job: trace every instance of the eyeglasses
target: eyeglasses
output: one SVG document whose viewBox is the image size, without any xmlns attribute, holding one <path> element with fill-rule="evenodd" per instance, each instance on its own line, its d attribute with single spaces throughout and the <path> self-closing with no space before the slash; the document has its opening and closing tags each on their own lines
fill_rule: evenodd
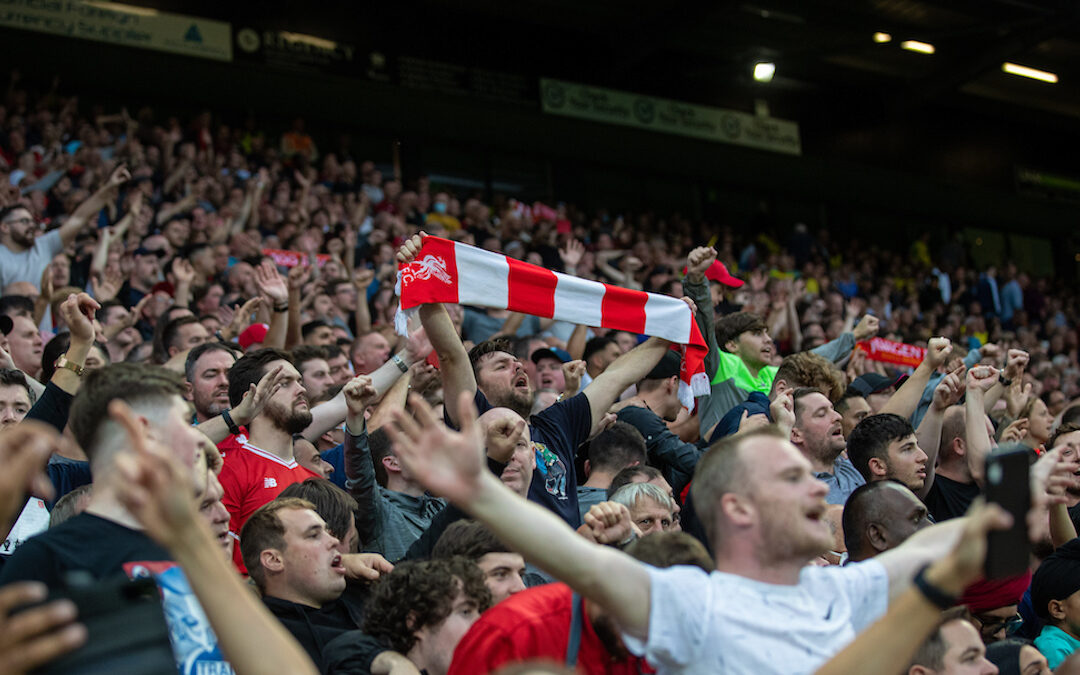
<svg viewBox="0 0 1080 675">
<path fill-rule="evenodd" d="M 23 218 L 11 219 L 4 221 L 8 224 L 21 225 L 33 224 L 34 222 L 33 218 L 27 217 L 21 217 Z"/>
<path fill-rule="evenodd" d="M 1007 635 L 1011 635 L 1023 624 L 1023 618 L 1019 613 L 1007 618 L 994 616 L 980 615 L 977 614 L 972 616 L 981 623 L 980 633 L 984 636 L 991 636 L 999 632 L 1004 628 Z"/>
</svg>

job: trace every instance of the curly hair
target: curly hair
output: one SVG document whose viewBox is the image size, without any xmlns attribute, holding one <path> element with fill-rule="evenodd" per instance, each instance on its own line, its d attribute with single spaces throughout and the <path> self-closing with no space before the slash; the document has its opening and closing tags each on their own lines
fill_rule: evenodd
<svg viewBox="0 0 1080 675">
<path fill-rule="evenodd" d="M 844 393 L 844 388 L 841 372 L 830 361 L 819 355 L 809 352 L 801 352 L 785 357 L 782 361 L 774 377 L 774 387 L 777 382 L 784 381 L 792 388 L 809 387 L 819 390 L 834 404 L 839 401 Z"/>
<path fill-rule="evenodd" d="M 424 626 L 437 626 L 450 615 L 455 599 L 460 592 L 482 612 L 492 604 L 492 597 L 484 581 L 484 575 L 474 562 L 458 556 L 450 558 L 418 562 L 410 561 L 398 564 L 390 574 L 382 578 L 375 587 L 369 600 L 362 630 L 370 636 L 387 642 L 393 650 L 405 654 L 416 644 L 415 632 Z"/>
</svg>

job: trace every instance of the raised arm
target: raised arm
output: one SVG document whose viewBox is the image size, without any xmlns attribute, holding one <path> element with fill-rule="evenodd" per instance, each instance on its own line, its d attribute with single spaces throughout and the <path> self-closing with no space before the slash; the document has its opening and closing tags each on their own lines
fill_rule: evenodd
<svg viewBox="0 0 1080 675">
<path fill-rule="evenodd" d="M 896 414 L 906 419 L 910 419 L 917 407 L 920 399 L 932 374 L 945 362 L 952 350 L 950 339 L 939 337 L 929 339 L 927 351 L 923 360 L 912 374 L 882 408 L 880 412 Z"/>
<path fill-rule="evenodd" d="M 502 542 L 606 610 L 625 632 L 642 639 L 648 635 L 651 583 L 645 567 L 620 551 L 591 543 L 577 534 L 553 513 L 515 494 L 485 468 L 483 433 L 476 422 L 476 408 L 468 393 L 462 393 L 457 401 L 462 432 L 452 431 L 436 420 L 431 408 L 416 394 L 409 399 L 416 414 L 415 421 L 399 412 L 392 424 L 386 427 L 400 459 L 413 476 L 433 493 L 445 497 L 491 529 Z M 614 524 L 587 515 L 585 521 L 601 539 L 606 529 Z"/>
<path fill-rule="evenodd" d="M 265 347 L 285 348 L 288 325 L 289 293 L 287 285 L 270 259 L 264 259 L 255 269 L 256 281 L 261 292 L 270 302 L 271 318 L 268 330 L 263 343 Z"/>
<path fill-rule="evenodd" d="M 475 377 L 468 355 L 445 308 L 440 304 L 430 304 L 419 307 L 420 319 L 439 361 L 439 367 L 442 378 L 445 401 L 456 401 L 463 391 L 475 396 L 477 388 Z M 424 233 L 414 236 L 403 244 L 397 254 L 398 264 L 407 264 L 413 260 L 421 248 Z M 448 418 L 454 422 L 456 410 L 448 409 Z"/>
<path fill-rule="evenodd" d="M 663 338 L 650 337 L 647 341 L 622 355 L 583 390 L 590 403 L 593 428 L 597 425 L 611 406 L 626 388 L 644 378 L 657 364 L 669 348 L 671 343 Z M 448 391 L 445 400 L 451 400 Z"/>
<path fill-rule="evenodd" d="M 251 422 L 262 410 L 271 397 L 280 389 L 284 375 L 282 366 L 278 366 L 264 374 L 257 385 L 252 384 L 238 405 L 228 412 L 237 426 L 248 426 Z M 217 415 L 196 426 L 215 444 L 219 443 L 230 435 L 229 428 L 222 415 Z"/>
<path fill-rule="evenodd" d="M 101 210 L 119 187 L 131 179 L 131 175 L 126 166 L 121 164 L 113 170 L 106 182 L 84 202 L 80 204 L 72 214 L 59 229 L 61 240 L 65 246 L 74 242 L 75 238 L 91 218 Z"/>
<path fill-rule="evenodd" d="M 965 407 L 966 452 L 965 457 L 971 475 L 976 484 L 982 487 L 984 479 L 986 457 L 992 451 L 993 443 L 987 425 L 983 399 L 986 391 L 997 383 L 999 371 L 991 366 L 977 366 L 967 372 Z"/>
<path fill-rule="evenodd" d="M 941 380 L 935 389 L 932 401 L 916 432 L 917 443 L 927 455 L 926 468 L 927 475 L 918 495 L 923 500 L 929 492 L 935 477 L 936 462 L 940 444 L 941 431 L 945 413 L 948 408 L 958 402 L 965 390 L 963 380 L 965 367 L 961 365 Z"/>
<path fill-rule="evenodd" d="M 918 588 L 909 588 L 899 595 L 882 618 L 873 624 L 837 655 L 816 671 L 816 675 L 845 675 L 856 672 L 897 673 L 909 663 L 924 640 L 937 628 L 941 609 Z M 965 588 L 980 577 L 987 550 L 986 535 L 991 530 L 1009 527 L 1009 515 L 995 505 L 982 505 L 973 510 L 956 546 L 944 557 L 932 563 L 924 573 L 925 583 L 949 597 L 959 597 Z"/>
</svg>

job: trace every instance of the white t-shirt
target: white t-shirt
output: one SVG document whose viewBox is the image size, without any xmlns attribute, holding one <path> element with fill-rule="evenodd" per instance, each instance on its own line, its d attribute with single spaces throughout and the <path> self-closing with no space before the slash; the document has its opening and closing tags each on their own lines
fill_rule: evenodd
<svg viewBox="0 0 1080 675">
<path fill-rule="evenodd" d="M 64 249 L 59 230 L 53 230 L 39 236 L 35 239 L 33 247 L 21 253 L 15 253 L 0 244 L 0 289 L 19 281 L 27 281 L 36 286 L 40 285 L 42 275 L 46 267 L 56 255 Z"/>
<path fill-rule="evenodd" d="M 887 611 L 888 580 L 886 570 L 878 561 L 870 560 L 842 567 L 804 567 L 797 586 L 774 585 L 716 571 L 709 574 L 694 566 L 679 566 L 663 569 L 648 567 L 651 580 L 651 605 L 647 643 L 623 634 L 624 643 L 633 654 L 645 657 L 661 674 L 794 675 L 813 672 Z"/>
</svg>

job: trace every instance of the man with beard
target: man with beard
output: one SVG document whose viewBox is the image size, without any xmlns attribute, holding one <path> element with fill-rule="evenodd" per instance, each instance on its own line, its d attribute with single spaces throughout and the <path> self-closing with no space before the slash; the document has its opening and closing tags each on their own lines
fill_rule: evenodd
<svg viewBox="0 0 1080 675">
<path fill-rule="evenodd" d="M 40 283 L 42 274 L 53 258 L 67 246 L 72 244 L 89 219 L 96 216 L 118 187 L 130 179 L 130 174 L 126 167 L 120 166 L 114 170 L 102 187 L 76 209 L 59 228 L 43 234 L 39 238 L 40 227 L 30 210 L 21 204 L 14 204 L 0 209 L 0 289 L 18 281 L 26 281 L 36 285 Z"/>
<path fill-rule="evenodd" d="M 193 423 L 201 424 L 219 415 L 224 411 L 230 409 L 228 372 L 236 362 L 236 352 L 223 342 L 209 342 L 198 346 L 191 350 L 185 362 L 185 379 L 187 383 L 187 400 L 191 401 L 195 410 Z"/>
<path fill-rule="evenodd" d="M 530 486 L 529 498 L 547 507 L 576 529 L 582 522 L 577 502 L 577 483 L 573 462 L 577 448 L 588 439 L 607 411 L 625 389 L 645 377 L 669 349 L 671 342 L 654 336 L 615 360 L 580 393 L 568 399 L 556 403 L 530 418 L 535 395 L 532 383 L 522 362 L 511 353 L 508 340 L 502 339 L 484 341 L 467 352 L 445 308 L 440 304 L 425 304 L 418 309 L 421 321 L 439 358 L 445 401 L 456 402 L 462 392 L 472 393 L 481 414 L 494 407 L 507 407 L 529 420 L 530 434 L 537 456 L 537 468 Z M 422 246 L 422 236 L 416 235 L 402 246 L 397 255 L 398 263 L 409 264 Z M 445 406 L 446 423 L 456 426 L 456 406 Z"/>
<path fill-rule="evenodd" d="M 239 405 L 244 395 L 268 373 L 280 369 L 280 386 L 267 402 L 261 413 L 249 421 L 247 439 L 234 451 L 229 451 L 219 478 L 225 493 L 224 502 L 230 514 L 232 532 L 237 534 L 254 511 L 274 499 L 289 485 L 318 475 L 297 463 L 293 455 L 293 435 L 302 432 L 312 421 L 300 375 L 287 352 L 273 349 L 262 349 L 247 354 L 236 362 L 228 372 L 229 400 L 234 407 Z M 234 560 L 240 565 L 240 555 L 234 555 Z"/>
<path fill-rule="evenodd" d="M 836 412 L 828 398 L 817 390 L 806 388 L 799 388 L 793 394 L 795 421 L 790 440 L 810 462 L 814 477 L 828 485 L 827 504 L 843 504 L 855 489 L 866 482 L 864 478 L 849 460 L 840 456 L 847 444 L 843 436 L 840 413 Z"/>
</svg>

